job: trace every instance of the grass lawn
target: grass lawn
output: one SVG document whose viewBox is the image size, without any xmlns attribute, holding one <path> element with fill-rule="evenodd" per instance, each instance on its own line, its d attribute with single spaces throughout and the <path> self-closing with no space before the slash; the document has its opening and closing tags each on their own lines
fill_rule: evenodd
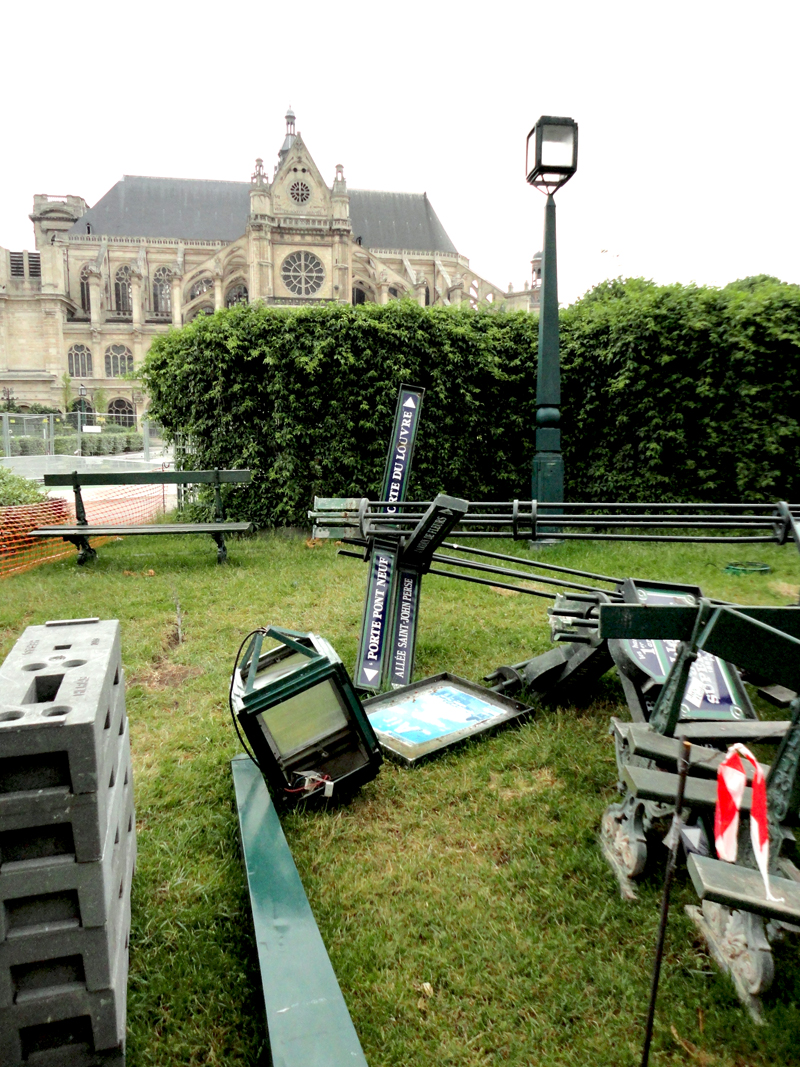
<svg viewBox="0 0 800 1067">
<path fill-rule="evenodd" d="M 637 902 L 624 904 L 598 845 L 599 818 L 617 793 L 609 715 L 626 713 L 620 685 L 612 672 L 577 706 L 543 706 L 531 720 L 408 771 L 389 763 L 346 807 L 286 814 L 282 823 L 370 1067 L 446 1067 L 639 1064 L 661 890 L 661 868 L 646 876 Z M 95 564 L 79 569 L 71 558 L 4 580 L 0 586 L 0 655 L 5 656 L 27 624 L 92 615 L 121 620 L 136 791 L 139 862 L 134 882 L 129 993 L 129 1067 L 254 1064 L 264 1038 L 264 1019 L 228 760 L 240 750 L 226 707 L 231 663 L 244 633 L 272 622 L 325 635 L 352 670 L 366 578 L 366 566 L 336 556 L 334 545 L 271 536 L 229 543 L 229 565 L 219 568 L 212 540 L 195 537 L 130 538 L 101 547 Z M 731 1066 L 800 1064 L 800 947 L 790 942 L 776 946 L 776 983 L 765 1001 L 766 1026 L 757 1028 L 697 941 L 682 906 L 695 900 L 687 874 L 680 868 L 673 893 L 651 1063 Z M 416 678 L 446 670 L 475 681 L 500 663 L 514 663 L 549 647 L 545 600 L 429 577 L 425 579 L 419 633 Z M 608 574 L 698 583 L 708 595 L 748 603 L 786 604 L 798 598 L 800 560 L 794 546 L 602 546 L 567 543 L 539 552 L 547 561 Z M 745 557 L 767 561 L 771 575 L 733 577 L 722 573 L 725 562 Z"/>
</svg>

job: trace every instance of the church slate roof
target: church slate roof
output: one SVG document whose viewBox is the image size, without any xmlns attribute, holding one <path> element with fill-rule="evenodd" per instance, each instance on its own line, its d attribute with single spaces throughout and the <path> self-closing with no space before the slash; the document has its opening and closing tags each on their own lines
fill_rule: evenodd
<svg viewBox="0 0 800 1067">
<path fill-rule="evenodd" d="M 250 183 L 191 179 L 158 178 L 125 175 L 68 231 L 77 234 L 90 232 L 97 235 L 196 240 L 234 241 L 245 233 L 250 209 L 249 197 Z M 455 253 L 456 249 L 443 227 L 426 194 L 396 193 L 353 189 L 349 191 L 353 236 L 366 248 Z"/>
<path fill-rule="evenodd" d="M 426 194 L 399 193 L 359 190 L 349 190 L 350 198 L 350 215 L 354 238 L 360 238 L 364 247 L 376 249 L 457 253 L 456 249 L 443 227 Z"/>
<path fill-rule="evenodd" d="M 249 183 L 190 179 L 161 178 L 125 175 L 71 228 L 70 233 L 86 233 L 88 224 L 95 235 L 198 240 L 234 241 L 245 233 L 250 208 Z"/>
</svg>

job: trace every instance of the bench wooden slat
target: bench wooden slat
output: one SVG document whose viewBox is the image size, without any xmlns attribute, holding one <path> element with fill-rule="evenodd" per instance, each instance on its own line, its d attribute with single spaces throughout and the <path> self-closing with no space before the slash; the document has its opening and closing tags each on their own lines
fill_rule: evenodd
<svg viewBox="0 0 800 1067">
<path fill-rule="evenodd" d="M 795 881 L 770 874 L 770 888 L 773 896 L 784 898 L 783 902 L 766 900 L 763 879 L 757 870 L 690 853 L 687 865 L 695 889 L 701 900 L 706 899 L 729 907 L 746 910 L 770 918 L 774 918 L 800 925 L 800 884 Z"/>
<path fill-rule="evenodd" d="M 728 745 L 738 742 L 749 744 L 761 743 L 770 744 L 779 744 L 792 724 L 789 720 L 773 721 L 754 721 L 723 722 L 718 721 L 679 723 L 675 731 L 675 737 L 679 739 L 684 738 L 694 743 L 701 744 L 707 743 Z"/>
<path fill-rule="evenodd" d="M 91 525 L 50 526 L 38 528 L 29 532 L 28 536 L 39 537 L 103 536 L 124 536 L 142 534 L 150 535 L 169 534 L 183 534 L 253 532 L 253 523 L 248 522 L 210 523 L 117 525 Z"/>
<path fill-rule="evenodd" d="M 625 723 L 612 718 L 613 730 L 626 741 L 632 754 L 664 763 L 678 764 L 682 746 L 681 740 L 657 733 L 648 724 L 634 723 Z M 725 752 L 699 745 L 691 745 L 689 759 L 689 773 L 712 778 L 716 777 L 718 767 L 725 758 Z M 770 767 L 761 764 L 762 772 L 766 775 Z M 753 772 L 748 762 L 746 769 L 749 778 Z"/>
<path fill-rule="evenodd" d="M 662 803 L 674 803 L 677 795 L 679 776 L 675 774 L 631 765 L 626 765 L 623 769 L 623 779 L 630 792 L 643 800 L 652 800 Z M 714 807 L 716 803 L 716 781 L 688 776 L 685 787 L 684 800 L 685 807 L 701 806 L 706 807 Z M 749 812 L 752 801 L 752 789 L 746 788 L 742 799 L 741 810 Z"/>
<path fill-rule="evenodd" d="M 267 1017 L 272 1064 L 302 1067 L 367 1067 L 366 1060 L 279 821 L 260 771 L 244 754 L 231 760 L 242 845 Z"/>
<path fill-rule="evenodd" d="M 187 484 L 202 483 L 213 484 L 218 480 L 223 483 L 246 483 L 252 481 L 252 472 L 248 470 L 214 470 L 209 471 L 164 471 L 93 473 L 89 472 L 77 472 L 77 482 L 80 487 L 115 485 L 158 484 Z M 45 486 L 60 486 L 73 487 L 73 473 L 68 474 L 44 474 L 44 482 Z"/>
</svg>

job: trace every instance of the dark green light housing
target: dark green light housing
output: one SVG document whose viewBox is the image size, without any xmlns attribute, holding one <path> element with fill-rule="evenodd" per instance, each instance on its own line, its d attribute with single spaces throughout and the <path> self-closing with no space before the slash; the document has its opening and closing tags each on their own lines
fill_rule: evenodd
<svg viewBox="0 0 800 1067">
<path fill-rule="evenodd" d="M 526 166 L 526 178 L 528 183 L 550 194 L 568 181 L 577 169 L 578 143 L 578 125 L 573 119 L 565 117 L 541 116 L 527 137 Z"/>
<path fill-rule="evenodd" d="M 348 791 L 375 777 L 383 759 L 378 742 L 349 676 L 334 648 L 321 636 L 272 626 L 255 632 L 233 674 L 231 695 L 233 708 L 264 775 L 274 791 L 295 802 L 313 796 L 337 796 L 345 786 Z M 280 642 L 263 652 L 264 639 Z"/>
</svg>

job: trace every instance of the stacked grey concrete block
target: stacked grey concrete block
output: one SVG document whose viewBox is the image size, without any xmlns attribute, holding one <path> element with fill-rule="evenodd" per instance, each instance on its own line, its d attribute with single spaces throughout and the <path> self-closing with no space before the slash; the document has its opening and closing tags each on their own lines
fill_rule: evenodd
<svg viewBox="0 0 800 1067">
<path fill-rule="evenodd" d="M 0 669 L 0 1063 L 5 1067 L 120 1067 L 124 1061 L 131 883 L 136 855 L 132 773 L 118 622 L 89 619 L 52 622 L 27 628 Z"/>
</svg>

